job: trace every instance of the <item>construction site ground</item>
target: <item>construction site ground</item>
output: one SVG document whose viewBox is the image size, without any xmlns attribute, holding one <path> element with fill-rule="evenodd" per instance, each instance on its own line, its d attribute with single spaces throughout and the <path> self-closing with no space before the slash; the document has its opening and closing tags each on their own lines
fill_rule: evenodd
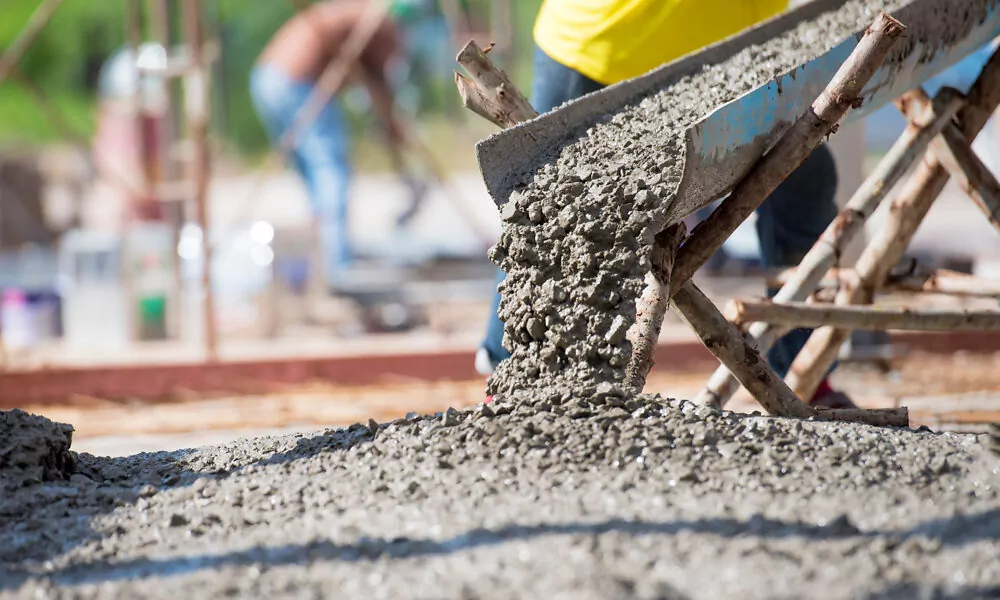
<svg viewBox="0 0 1000 600">
<path fill-rule="evenodd" d="M 485 379 L 472 370 L 472 355 L 480 340 L 488 309 L 489 281 L 480 282 L 487 292 L 472 298 L 425 306 L 428 321 L 415 331 L 372 335 L 340 333 L 325 325 L 301 325 L 287 330 L 276 339 L 234 339 L 222 344 L 220 359 L 245 362 L 252 371 L 253 361 L 275 359 L 360 359 L 371 374 L 369 382 L 362 376 L 343 382 L 324 380 L 269 384 L 263 381 L 256 391 L 186 391 L 182 380 L 167 396 L 106 398 L 83 391 L 55 401 L 10 404 L 75 426 L 74 448 L 100 455 L 121 456 L 144 451 L 167 450 L 225 442 L 241 438 L 347 425 L 373 418 L 381 422 L 414 412 L 422 414 L 475 405 L 484 398 Z M 986 421 L 1000 421 L 1000 372 L 995 368 L 997 357 L 989 351 L 948 353 L 928 346 L 911 353 L 905 344 L 896 344 L 888 372 L 871 362 L 843 364 L 833 381 L 866 407 L 910 406 L 913 424 L 953 430 L 981 430 Z M 717 364 L 701 347 L 693 333 L 674 314 L 668 314 L 659 341 L 671 354 L 654 367 L 645 391 L 676 398 L 694 398 Z M 18 371 L 44 364 L 43 377 L 58 377 L 59 367 L 106 368 L 197 362 L 199 350 L 188 343 L 140 343 L 127 353 L 92 352 L 55 346 L 31 356 Z M 720 307 L 733 297 L 760 297 L 763 283 L 759 275 L 699 278 L 702 286 Z M 406 375 L 380 372 L 387 355 L 405 363 L 407 355 L 440 363 L 440 370 Z M 925 297 L 920 301 L 926 305 L 989 308 L 992 300 Z M 744 391 L 727 408 L 745 413 L 761 409 Z M 900 295 L 881 298 L 885 305 L 912 302 L 912 298 Z"/>
<path fill-rule="evenodd" d="M 80 397 L 69 399 L 62 405 L 26 406 L 24 410 L 75 425 L 73 448 L 98 455 L 121 456 L 147 451 L 172 450 L 227 442 L 241 438 L 291 433 L 364 422 L 371 417 L 382 423 L 411 413 L 428 414 L 471 406 L 483 400 L 483 378 L 433 382 L 415 380 L 364 386 L 340 386 L 318 381 L 310 385 L 289 386 L 278 392 L 260 395 L 191 394 L 155 401 L 117 401 Z M 925 424 L 933 429 L 982 431 L 987 421 L 1000 421 L 1000 372 L 995 368 L 1000 355 L 959 354 L 948 356 L 918 353 L 894 360 L 894 369 L 888 373 L 870 364 L 848 364 L 840 368 L 833 381 L 865 408 L 909 407 L 914 428 Z M 648 380 L 646 390 L 674 398 L 693 398 L 711 374 L 711 364 L 705 363 L 701 369 L 688 373 L 654 372 Z M 743 413 L 762 409 L 743 391 L 726 408 Z"/>
<path fill-rule="evenodd" d="M 658 365 L 646 387 L 663 398 L 644 398 L 603 416 L 581 407 L 509 406 L 483 410 L 484 379 L 469 372 L 488 309 L 488 290 L 479 298 L 434 307 L 429 325 L 414 333 L 350 337 L 321 326 L 287 330 L 279 340 L 231 340 L 223 344 L 222 359 L 245 360 L 268 356 L 369 356 L 464 351 L 469 363 L 454 378 L 378 378 L 365 385 L 319 381 L 271 387 L 263 394 L 176 392 L 168 397 L 127 399 L 81 395 L 21 408 L 76 427 L 72 450 L 80 452 L 78 476 L 0 498 L 0 597 L 245 597 L 664 598 L 711 597 L 978 598 L 999 596 L 1000 463 L 982 449 L 981 436 L 940 432 L 983 429 L 983 422 L 1000 419 L 1000 378 L 993 353 L 917 352 L 898 356 L 887 373 L 870 364 L 843 364 L 833 381 L 866 407 L 909 406 L 914 429 L 926 424 L 933 430 L 889 431 L 862 426 L 753 417 L 758 408 L 742 391 L 727 408 L 737 412 L 713 416 L 688 403 L 716 365 L 709 360 Z M 977 269 L 989 276 L 997 238 L 965 199 L 952 194 L 918 237 L 915 251 L 938 256 L 974 250 Z M 49 367 L 199 361 L 198 346 L 165 344 L 114 356 L 56 351 L 39 362 Z M 762 292 L 757 276 L 702 281 L 715 302 Z M 688 349 L 694 341 L 688 330 L 670 316 L 660 342 Z"/>
</svg>

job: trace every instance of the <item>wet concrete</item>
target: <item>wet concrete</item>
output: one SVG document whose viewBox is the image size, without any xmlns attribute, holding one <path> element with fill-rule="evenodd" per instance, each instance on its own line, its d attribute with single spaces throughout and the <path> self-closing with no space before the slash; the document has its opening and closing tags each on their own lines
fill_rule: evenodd
<svg viewBox="0 0 1000 600">
<path fill-rule="evenodd" d="M 69 451 L 74 430 L 72 426 L 53 422 L 43 417 L 29 414 L 21 410 L 0 411 L 0 492 L 12 493 L 24 487 L 50 481 L 68 479 L 75 469 L 74 457 Z"/>
<path fill-rule="evenodd" d="M 260 439 L 194 450 L 106 460 L 82 454 L 73 480 L 23 488 L 0 498 L 0 597 L 114 597 L 625 598 L 815 597 L 820 598 L 981 598 L 1000 592 L 1000 463 L 975 436 L 879 430 L 865 426 L 716 413 L 691 403 L 645 396 L 598 407 L 579 401 L 486 407 L 302 435 Z"/>
</svg>

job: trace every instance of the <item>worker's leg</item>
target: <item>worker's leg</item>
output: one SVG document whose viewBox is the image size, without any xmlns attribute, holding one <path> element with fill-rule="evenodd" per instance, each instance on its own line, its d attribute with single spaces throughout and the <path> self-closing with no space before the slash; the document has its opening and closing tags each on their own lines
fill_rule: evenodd
<svg viewBox="0 0 1000 600">
<path fill-rule="evenodd" d="M 602 88 L 603 86 L 572 69 L 556 62 L 536 46 L 533 63 L 533 80 L 531 98 L 532 105 L 539 114 L 545 113 L 569 101 Z M 484 374 L 489 374 L 499 362 L 508 358 L 511 354 L 502 346 L 503 324 L 498 315 L 500 296 L 499 292 L 495 292 L 486 335 L 476 360 L 477 369 Z M 498 267 L 496 284 L 504 280 L 504 273 Z"/>
<path fill-rule="evenodd" d="M 321 247 L 325 263 L 327 282 L 335 290 L 344 284 L 346 271 L 352 261 L 348 224 L 348 216 L 350 169 L 348 157 L 348 137 L 346 125 L 338 104 L 334 102 L 323 109 L 313 125 L 304 134 L 295 152 L 305 171 L 310 194 L 312 208 L 317 220 Z"/>
<path fill-rule="evenodd" d="M 347 130 L 339 108 L 335 103 L 330 103 L 303 134 L 289 158 L 306 183 L 309 192 L 310 204 L 319 226 L 319 234 L 324 258 L 328 283 L 333 286 L 337 285 L 351 257 L 349 246 L 347 223 L 348 189 L 350 173 L 348 158 L 348 141 Z M 273 66 L 255 67 L 251 74 L 250 91 L 255 109 L 273 145 L 277 146 L 284 133 L 290 129 L 296 116 L 309 97 L 313 88 L 311 83 L 294 79 Z"/>
<path fill-rule="evenodd" d="M 797 266 L 838 212 L 835 202 L 837 176 L 833 155 L 824 143 L 812 153 L 801 166 L 772 193 L 757 211 L 757 225 L 763 268 L 770 269 Z M 768 354 L 768 361 L 778 375 L 784 377 L 797 354 L 805 344 L 812 330 L 808 329 L 796 329 L 777 341 Z M 768 289 L 769 297 L 777 293 L 777 289 Z"/>
</svg>

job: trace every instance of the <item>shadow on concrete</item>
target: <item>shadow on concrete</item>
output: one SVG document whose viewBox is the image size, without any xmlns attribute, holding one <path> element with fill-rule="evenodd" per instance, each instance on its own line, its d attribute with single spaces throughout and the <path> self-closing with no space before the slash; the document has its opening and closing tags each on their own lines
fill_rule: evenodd
<svg viewBox="0 0 1000 600">
<path fill-rule="evenodd" d="M 992 586 L 926 586 L 911 582 L 900 582 L 863 597 L 863 600 L 980 600 L 1000 598 L 1000 585 Z"/>
<path fill-rule="evenodd" d="M 187 449 L 139 454 L 125 457 L 99 457 L 78 453 L 76 471 L 69 481 L 50 481 L 5 494 L 0 491 L 0 590 L 9 589 L 12 575 L 23 570 L 25 562 L 42 563 L 82 545 L 100 540 L 108 534 L 93 530 L 92 521 L 118 508 L 136 504 L 142 496 L 190 486 L 199 480 L 208 478 L 220 480 L 233 476 L 252 466 L 275 465 L 312 457 L 324 452 L 342 451 L 374 440 L 369 426 L 358 424 L 300 438 L 292 449 L 262 458 L 228 465 L 212 463 L 210 454 L 201 449 Z"/>
<path fill-rule="evenodd" d="M 936 540 L 945 545 L 955 546 L 985 540 L 1000 540 L 1000 509 L 965 516 L 928 521 L 906 531 L 860 531 L 845 520 L 837 520 L 822 526 L 796 522 L 789 522 L 756 516 L 744 521 L 727 518 L 715 518 L 687 521 L 649 522 L 616 519 L 594 523 L 512 525 L 498 529 L 478 528 L 441 541 L 406 537 L 387 538 L 361 538 L 354 543 L 340 544 L 324 540 L 301 544 L 254 548 L 218 554 L 202 554 L 162 559 L 143 558 L 123 561 L 104 561 L 72 566 L 44 577 L 49 584 L 61 586 L 122 582 L 151 577 L 171 577 L 227 567 L 257 565 L 271 567 L 325 561 L 354 563 L 441 556 L 513 541 L 527 541 L 550 536 L 599 535 L 609 533 L 624 533 L 635 537 L 676 535 L 682 533 L 702 533 L 731 538 L 742 537 L 773 539 L 800 537 L 816 541 L 836 539 L 888 537 L 900 541 L 913 537 Z M 884 589 L 871 598 L 924 597 L 925 588 L 907 584 Z M 0 584 L 0 590 L 20 587 L 30 576 L 26 573 L 10 573 Z M 934 595 L 930 597 L 994 597 L 982 594 L 992 591 L 985 588 L 974 592 L 964 588 L 960 596 Z M 907 590 L 917 591 L 917 595 L 906 595 Z"/>
</svg>

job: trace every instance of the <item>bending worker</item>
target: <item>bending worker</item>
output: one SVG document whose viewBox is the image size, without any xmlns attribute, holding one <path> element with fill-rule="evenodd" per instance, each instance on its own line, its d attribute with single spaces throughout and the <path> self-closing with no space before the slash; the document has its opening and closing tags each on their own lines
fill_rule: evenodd
<svg viewBox="0 0 1000 600">
<path fill-rule="evenodd" d="M 255 110 L 273 144 L 277 145 L 317 86 L 317 81 L 330 62 L 336 60 L 351 32 L 372 15 L 369 0 L 329 0 L 310 5 L 287 21 L 273 37 L 260 56 L 251 74 L 250 91 Z M 317 222 L 328 284 L 334 291 L 342 285 L 353 258 L 348 235 L 347 217 L 350 170 L 349 151 L 349 131 L 337 98 L 333 98 L 300 136 L 289 157 L 295 168 L 307 185 L 311 207 Z M 373 109 L 386 128 L 391 146 L 399 143 L 402 137 L 393 113 L 393 97 L 387 74 L 389 66 L 401 49 L 401 38 L 393 19 L 384 19 L 363 50 L 352 70 L 353 77 L 364 85 L 372 101 Z M 406 3 L 397 1 L 391 5 L 390 15 L 404 8 Z"/>
<path fill-rule="evenodd" d="M 740 31 L 787 9 L 787 0 L 544 0 L 534 27 L 535 50 L 531 102 L 540 114 L 578 97 L 626 79 L 633 78 Z M 779 186 L 757 211 L 757 228 L 763 265 L 766 269 L 796 266 L 837 214 L 835 199 L 838 178 L 832 154 L 825 144 L 817 148 L 795 172 Z M 497 314 L 500 297 L 496 293 L 485 339 L 476 357 L 476 368 L 483 374 L 491 374 L 499 362 L 510 356 L 503 346 L 503 324 Z M 796 329 L 779 340 L 768 353 L 768 361 L 782 378 L 805 343 L 812 330 Z M 810 404 L 842 408 L 854 406 L 844 394 L 835 391 L 824 380 Z M 768 289 L 770 296 L 778 290 Z"/>
</svg>

